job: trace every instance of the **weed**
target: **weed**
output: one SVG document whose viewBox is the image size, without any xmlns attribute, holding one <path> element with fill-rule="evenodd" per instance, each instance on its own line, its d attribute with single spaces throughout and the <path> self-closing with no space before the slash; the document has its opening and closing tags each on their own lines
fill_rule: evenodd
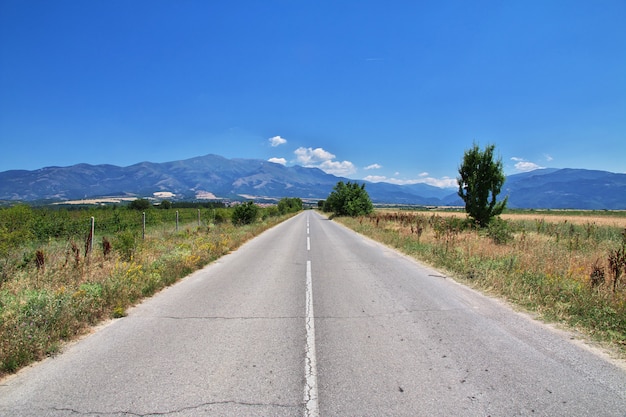
<svg viewBox="0 0 626 417">
<path fill-rule="evenodd" d="M 136 233 L 132 231 L 127 230 L 119 233 L 115 236 L 114 242 L 112 246 L 120 255 L 123 260 L 128 261 L 132 260 L 137 248 L 137 238 Z"/>
<path fill-rule="evenodd" d="M 487 234 L 492 240 L 496 244 L 505 244 L 511 241 L 513 238 L 510 228 L 507 222 L 499 217 L 494 217 L 489 223 L 487 230 Z"/>
<path fill-rule="evenodd" d="M 609 265 L 609 269 L 613 277 L 613 292 L 616 292 L 618 283 L 623 271 L 626 269 L 626 251 L 623 245 L 620 249 L 613 249 L 609 251 L 608 260 Z"/>
<path fill-rule="evenodd" d="M 111 252 L 112 247 L 110 242 L 104 235 L 102 238 L 102 245 L 103 255 L 106 260 L 109 256 Z"/>
<path fill-rule="evenodd" d="M 592 267 L 592 271 L 590 275 L 590 283 L 593 288 L 598 287 L 603 284 L 604 284 L 605 280 L 605 271 L 603 267 L 599 263 L 599 259 L 594 262 Z"/>
<path fill-rule="evenodd" d="M 123 306 L 117 306 L 113 309 L 112 313 L 112 317 L 115 318 L 119 318 L 126 317 L 127 314 Z"/>
<path fill-rule="evenodd" d="M 65 265 L 67 265 L 68 261 L 73 253 L 74 267 L 78 267 L 80 263 L 80 251 L 78 247 L 75 242 L 71 241 L 70 244 L 70 249 L 67 250 L 66 255 L 66 260 Z"/>
<path fill-rule="evenodd" d="M 43 271 L 45 268 L 45 256 L 44 251 L 40 249 L 36 251 L 35 261 L 36 259 L 36 266 L 39 271 Z"/>
</svg>

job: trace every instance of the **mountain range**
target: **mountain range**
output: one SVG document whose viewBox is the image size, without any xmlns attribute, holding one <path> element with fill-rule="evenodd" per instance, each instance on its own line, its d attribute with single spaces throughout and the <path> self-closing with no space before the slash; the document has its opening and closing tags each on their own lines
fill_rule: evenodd
<svg viewBox="0 0 626 417">
<path fill-rule="evenodd" d="M 298 197 L 310 200 L 325 199 L 338 181 L 356 181 L 328 174 L 319 169 L 296 166 L 285 166 L 257 159 L 229 159 L 216 155 L 207 155 L 189 159 L 162 163 L 144 162 L 129 166 L 79 164 L 67 167 L 48 167 L 36 170 L 13 170 L 0 172 L 0 201 L 54 202 L 110 196 L 141 197 L 165 197 L 171 200 L 225 199 Z M 578 169 L 541 169 L 507 177 L 501 194 L 509 196 L 508 207 L 514 208 L 626 210 L 626 174 Z M 455 189 L 436 187 L 424 184 L 402 185 L 366 182 L 366 189 L 374 203 L 453 206 L 463 205 Z"/>
</svg>

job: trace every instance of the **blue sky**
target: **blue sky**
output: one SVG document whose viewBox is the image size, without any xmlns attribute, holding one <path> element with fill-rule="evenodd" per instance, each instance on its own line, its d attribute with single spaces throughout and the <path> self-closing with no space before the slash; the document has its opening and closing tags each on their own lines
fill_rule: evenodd
<svg viewBox="0 0 626 417">
<path fill-rule="evenodd" d="M 71 165 L 78 163 L 128 165 L 144 161 L 165 162 L 213 153 L 230 158 L 257 158 L 292 165 L 315 166 L 340 176 L 400 183 L 424 182 L 438 186 L 453 185 L 464 151 L 474 144 L 495 144 L 508 175 L 539 167 L 598 169 L 626 173 L 626 1 L 334 1 L 324 0 L 202 1 L 128 0 L 52 1 L 0 0 L 0 171 Z"/>
</svg>

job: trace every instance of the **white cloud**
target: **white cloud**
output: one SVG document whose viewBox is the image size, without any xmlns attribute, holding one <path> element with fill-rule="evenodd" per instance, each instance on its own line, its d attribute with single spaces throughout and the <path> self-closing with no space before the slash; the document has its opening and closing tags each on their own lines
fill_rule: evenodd
<svg viewBox="0 0 626 417">
<path fill-rule="evenodd" d="M 300 147 L 294 151 L 297 163 L 305 167 L 315 167 L 320 169 L 327 173 L 334 175 L 349 175 L 356 172 L 356 167 L 349 161 L 335 161 L 336 156 L 333 154 L 321 148 L 315 148 L 317 149 Z"/>
<path fill-rule="evenodd" d="M 445 176 L 441 178 L 435 178 L 429 177 L 424 179 L 423 183 L 433 186 L 441 188 L 458 188 L 458 183 L 456 178 L 452 178 Z"/>
<path fill-rule="evenodd" d="M 284 158 L 279 158 L 273 157 L 268 160 L 268 162 L 277 163 L 277 164 L 286 165 L 287 163 L 286 159 Z"/>
<path fill-rule="evenodd" d="M 367 176 L 363 179 L 367 181 L 374 182 L 384 182 L 399 185 L 408 185 L 421 183 L 441 188 L 454 188 L 458 187 L 457 181 L 456 179 L 445 176 L 441 178 L 426 177 L 420 174 L 420 178 L 416 179 L 407 179 L 389 178 L 385 176 Z"/>
<path fill-rule="evenodd" d="M 328 152 L 321 148 L 315 148 L 317 149 L 300 147 L 294 151 L 297 159 L 297 162 L 306 166 L 318 164 L 327 161 L 334 159 L 336 157 L 333 153 Z"/>
<path fill-rule="evenodd" d="M 350 175 L 355 173 L 357 169 L 352 162 L 348 161 L 341 161 L 343 162 L 335 161 L 325 161 L 318 167 L 325 172 L 333 175 L 340 176 L 345 176 Z"/>
<path fill-rule="evenodd" d="M 544 156 L 547 162 L 551 162 L 553 159 L 553 157 L 551 155 L 547 154 L 544 155 Z"/>
<path fill-rule="evenodd" d="M 287 140 L 279 136 L 275 136 L 273 137 L 268 139 L 269 142 L 272 147 L 276 147 L 287 143 Z"/>
<path fill-rule="evenodd" d="M 380 176 L 370 175 L 363 178 L 366 181 L 377 183 L 378 182 L 385 182 L 387 181 L 387 177 L 385 176 Z"/>
<path fill-rule="evenodd" d="M 516 157 L 512 157 L 511 160 L 516 161 L 515 165 L 514 166 L 517 171 L 523 172 L 527 172 L 535 170 L 545 168 L 535 163 L 527 161 L 522 158 Z"/>
<path fill-rule="evenodd" d="M 523 172 L 527 172 L 542 168 L 544 167 L 539 166 L 539 165 L 532 162 L 525 161 L 522 161 L 518 162 L 514 165 L 516 170 Z"/>
<path fill-rule="evenodd" d="M 379 164 L 375 163 L 376 164 L 372 164 L 364 168 L 366 170 L 376 169 L 380 169 L 384 167 L 383 166 Z"/>
</svg>

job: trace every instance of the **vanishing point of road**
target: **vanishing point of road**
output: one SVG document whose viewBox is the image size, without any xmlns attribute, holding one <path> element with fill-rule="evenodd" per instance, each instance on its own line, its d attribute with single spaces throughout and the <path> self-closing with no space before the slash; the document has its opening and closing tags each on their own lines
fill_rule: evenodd
<svg viewBox="0 0 626 417">
<path fill-rule="evenodd" d="M 111 321 L 57 355 L 0 382 L 0 416 L 172 416 L 626 416 L 626 371 L 621 364 L 577 341 L 571 334 L 540 323 L 514 311 L 504 303 L 479 294 L 438 272 L 332 222 L 313 211 L 306 211 L 255 238 L 233 252 L 130 310 L 127 317 Z"/>
</svg>

